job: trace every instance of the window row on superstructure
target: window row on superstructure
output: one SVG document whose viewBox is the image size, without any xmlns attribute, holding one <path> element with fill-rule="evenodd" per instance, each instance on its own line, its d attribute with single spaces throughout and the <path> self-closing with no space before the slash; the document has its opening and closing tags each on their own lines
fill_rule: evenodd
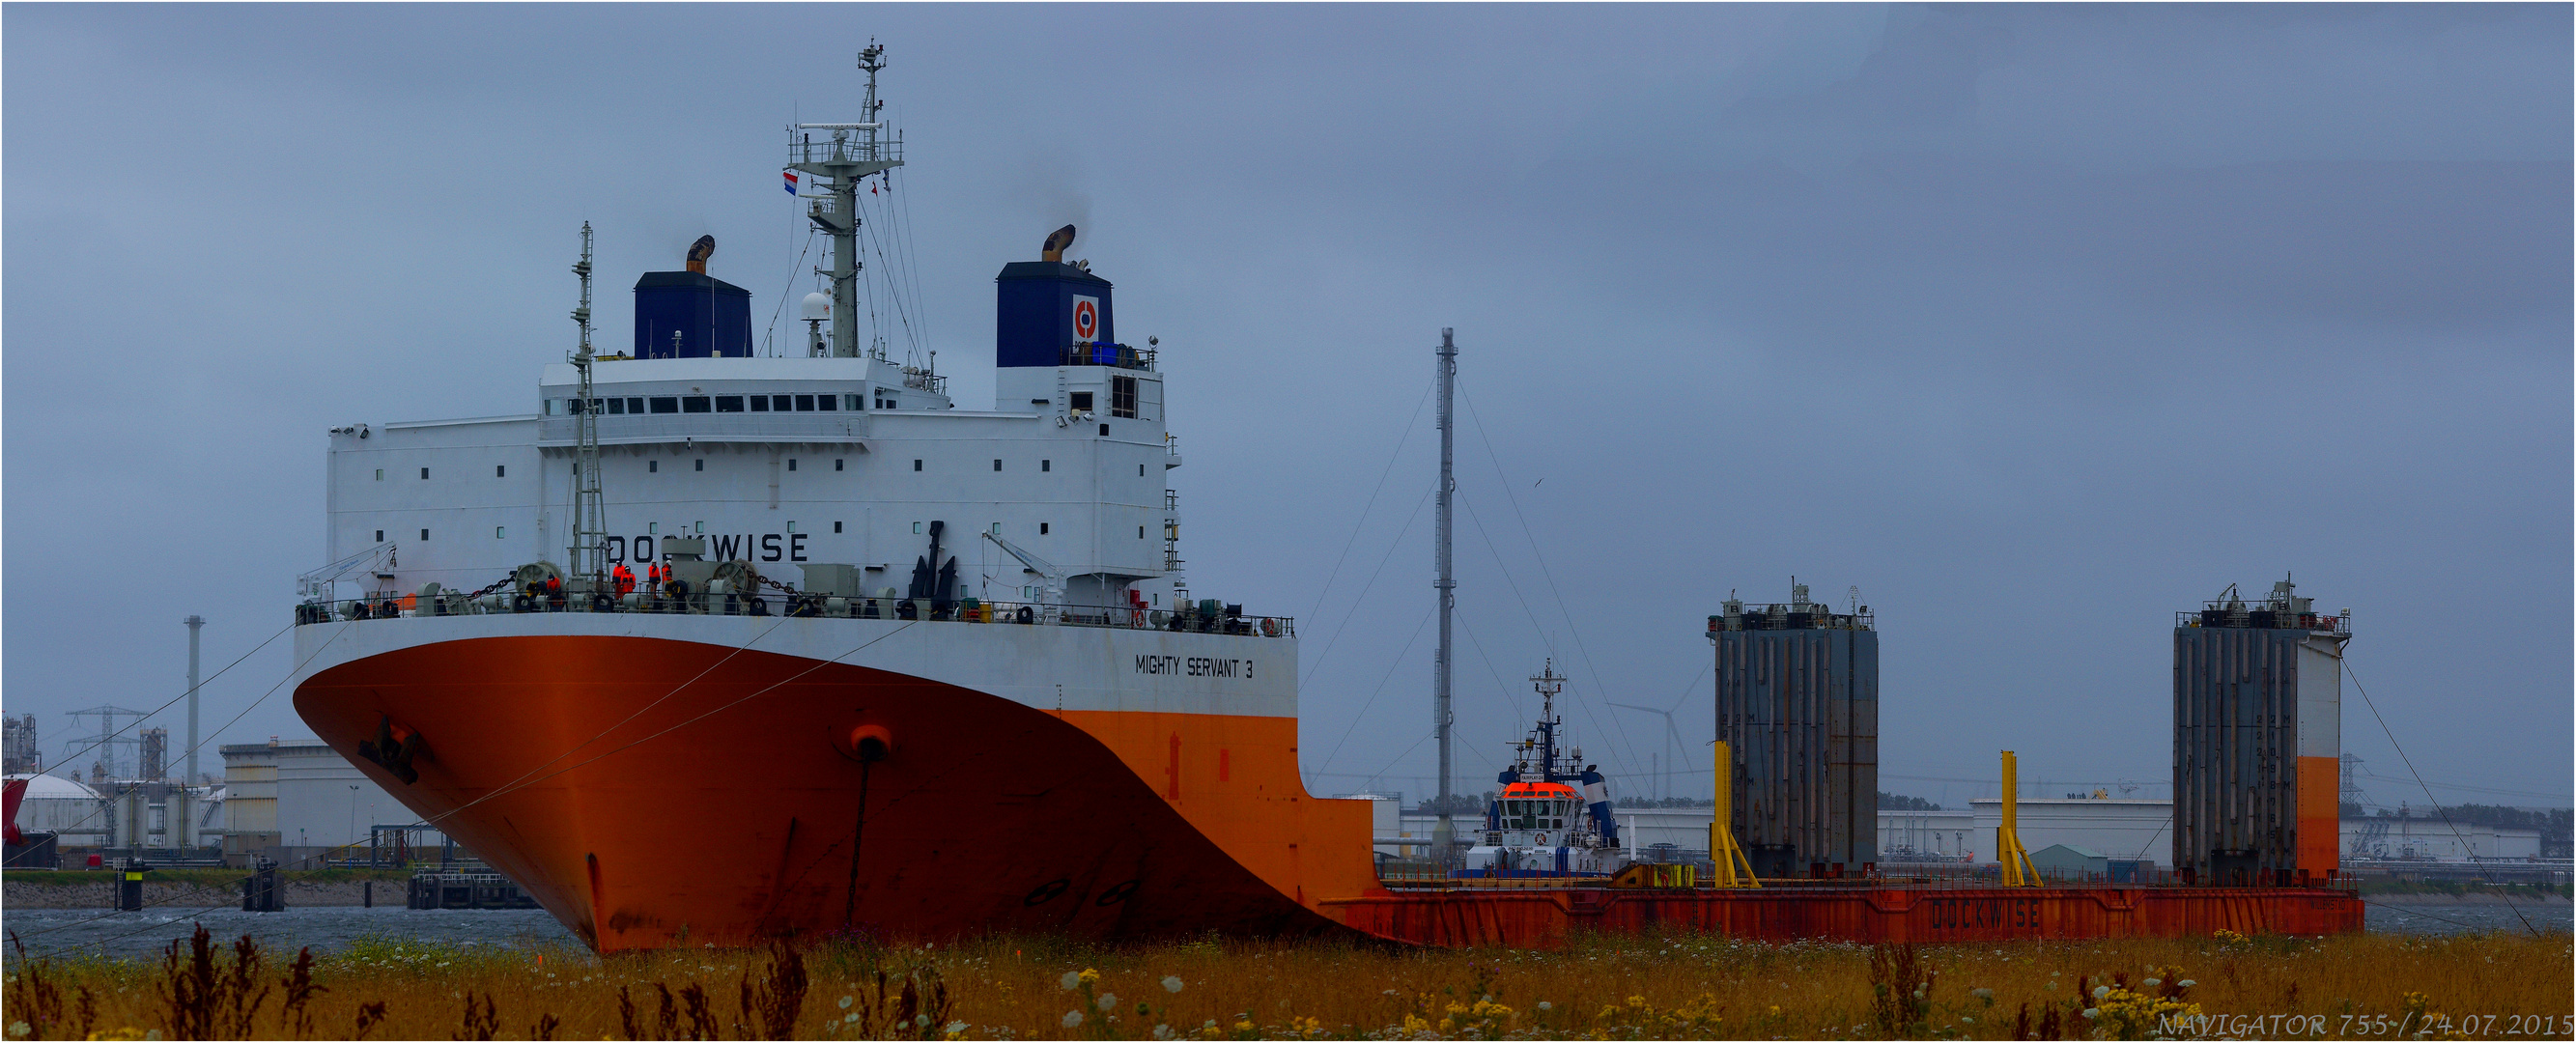
<svg viewBox="0 0 2576 1043">
<path fill-rule="evenodd" d="M 869 396 L 856 393 L 648 396 L 626 396 L 589 399 L 591 411 L 603 415 L 860 411 L 868 407 Z M 543 408 L 547 416 L 575 415 L 583 412 L 583 400 L 576 398 L 546 398 Z M 894 400 L 881 391 L 874 401 L 876 408 L 894 408 Z"/>
</svg>

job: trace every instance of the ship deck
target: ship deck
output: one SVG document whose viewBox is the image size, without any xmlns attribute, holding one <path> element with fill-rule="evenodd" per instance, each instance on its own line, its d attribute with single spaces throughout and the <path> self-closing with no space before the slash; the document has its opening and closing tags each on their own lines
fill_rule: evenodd
<svg viewBox="0 0 2576 1043">
<path fill-rule="evenodd" d="M 1378 938 L 1420 945 L 1551 947 L 1578 933 L 1651 934 L 1669 931 L 1711 932 L 1750 940 L 1926 943 L 2193 936 L 2228 930 L 2247 935 L 2344 933 L 2362 930 L 2364 906 L 2357 893 L 2339 888 L 2245 888 L 2079 884 L 2014 887 L 1872 882 L 1798 881 L 1755 888 L 1618 888 L 1594 881 L 1553 886 L 1389 882 L 1393 885 L 1359 898 L 1326 902 L 1345 925 Z"/>
</svg>

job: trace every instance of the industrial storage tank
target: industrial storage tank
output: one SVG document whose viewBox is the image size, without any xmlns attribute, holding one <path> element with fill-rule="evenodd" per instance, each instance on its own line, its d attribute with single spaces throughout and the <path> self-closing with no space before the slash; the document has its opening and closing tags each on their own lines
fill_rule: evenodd
<svg viewBox="0 0 2576 1043">
<path fill-rule="evenodd" d="M 46 774 L 10 774 L 5 779 L 11 782 L 25 780 L 28 788 L 15 818 L 16 825 L 24 832 L 91 832 L 103 836 L 107 823 L 105 804 L 91 788 L 77 781 Z M 95 844 L 98 837 L 91 837 L 86 842 Z"/>
<path fill-rule="evenodd" d="M 1709 636 L 1715 648 L 1716 738 L 1731 744 L 1733 793 L 1730 827 L 1758 877 L 1831 877 L 1868 872 L 1877 861 L 1878 644 L 1866 605 L 1841 614 L 1809 599 L 1807 585 L 1794 584 L 1787 604 L 1750 604 L 1729 598 L 1721 615 L 1708 617 Z"/>
<path fill-rule="evenodd" d="M 2248 602 L 2232 586 L 2197 612 L 2177 613 L 2174 635 L 2173 865 L 2189 881 L 2226 886 L 2321 884 L 2336 871 L 2340 791 L 2340 682 L 2343 647 L 2350 638 L 2349 613 L 2320 615 L 2286 578 L 2263 600 Z"/>
</svg>

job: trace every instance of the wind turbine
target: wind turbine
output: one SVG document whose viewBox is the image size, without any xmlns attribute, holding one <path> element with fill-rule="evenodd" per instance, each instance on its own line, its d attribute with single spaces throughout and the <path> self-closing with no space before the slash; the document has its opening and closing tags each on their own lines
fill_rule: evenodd
<svg viewBox="0 0 2576 1043">
<path fill-rule="evenodd" d="M 1623 704 L 1604 701 L 1610 706 L 1663 715 L 1667 726 L 1667 744 L 1663 765 L 1664 771 L 1657 773 L 1662 776 L 1658 781 L 1664 797 L 1670 797 L 1669 775 L 1675 763 L 1675 756 L 1680 745 L 1678 730 L 1673 717 L 1673 711 L 1629 704 Z"/>
</svg>

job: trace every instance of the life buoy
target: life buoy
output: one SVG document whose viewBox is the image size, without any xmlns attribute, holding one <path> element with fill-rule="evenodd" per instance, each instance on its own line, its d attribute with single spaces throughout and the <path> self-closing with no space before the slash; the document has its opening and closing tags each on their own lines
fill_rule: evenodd
<svg viewBox="0 0 2576 1043">
<path fill-rule="evenodd" d="M 1540 846 L 1545 846 L 1548 841 L 1547 833 L 1539 833 L 1535 835 L 1535 843 Z"/>
<path fill-rule="evenodd" d="M 1280 632 L 1280 626 L 1277 620 L 1271 617 L 1264 617 L 1261 622 L 1261 631 L 1265 637 L 1278 637 Z"/>
</svg>

